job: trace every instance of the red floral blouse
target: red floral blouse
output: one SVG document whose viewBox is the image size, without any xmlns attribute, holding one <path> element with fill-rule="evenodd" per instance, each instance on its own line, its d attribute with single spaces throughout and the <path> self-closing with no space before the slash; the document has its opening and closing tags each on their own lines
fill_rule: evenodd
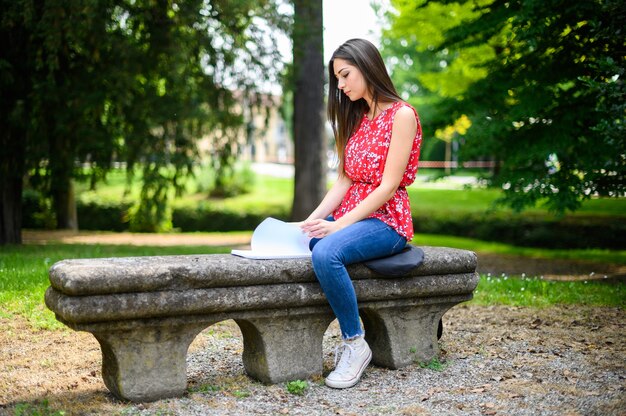
<svg viewBox="0 0 626 416">
<path fill-rule="evenodd" d="M 333 218 L 338 219 L 353 209 L 371 193 L 381 183 L 391 137 L 394 117 L 398 109 L 404 106 L 411 108 L 415 114 L 417 122 L 417 131 L 404 175 L 394 196 L 375 212 L 370 214 L 369 218 L 377 218 L 390 226 L 409 241 L 413 238 L 414 233 L 410 207 L 410 203 L 406 187 L 414 182 L 416 176 L 422 138 L 421 124 L 415 109 L 405 102 L 397 102 L 370 121 L 365 114 L 358 129 L 349 139 L 345 149 L 344 160 L 344 166 L 346 174 L 353 182 L 340 205 L 333 213 Z"/>
</svg>

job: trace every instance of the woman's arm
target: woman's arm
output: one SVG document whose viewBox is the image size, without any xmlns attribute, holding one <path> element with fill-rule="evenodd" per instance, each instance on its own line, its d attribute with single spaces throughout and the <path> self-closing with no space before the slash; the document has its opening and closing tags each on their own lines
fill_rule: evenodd
<svg viewBox="0 0 626 416">
<path fill-rule="evenodd" d="M 330 215 L 337 206 L 339 206 L 352 182 L 345 174 L 340 174 L 338 178 L 316 209 L 313 211 L 303 223 L 304 225 L 310 221 L 318 219 L 325 219 Z"/>
<path fill-rule="evenodd" d="M 365 218 L 378 209 L 393 197 L 404 175 L 417 130 L 417 123 L 414 112 L 409 107 L 402 107 L 395 113 L 389 148 L 382 179 L 381 184 L 374 190 L 358 205 L 348 213 L 337 220 L 332 222 L 325 221 L 316 217 L 310 217 L 311 221 L 306 220 L 307 225 L 304 229 L 310 237 L 321 238 Z"/>
</svg>

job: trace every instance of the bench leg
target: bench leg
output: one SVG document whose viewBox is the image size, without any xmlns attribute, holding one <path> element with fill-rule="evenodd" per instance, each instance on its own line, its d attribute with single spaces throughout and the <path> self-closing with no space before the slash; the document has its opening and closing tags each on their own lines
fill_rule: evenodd
<svg viewBox="0 0 626 416">
<path fill-rule="evenodd" d="M 95 332 L 94 335 L 100 344 L 103 357 L 102 368 L 103 380 L 108 389 L 118 398 L 135 402 L 142 402 L 153 401 L 164 398 L 180 396 L 185 392 L 187 384 L 186 371 L 186 356 L 189 345 L 200 331 L 204 329 L 207 325 L 188 325 L 183 326 L 170 326 L 166 328 L 154 327 L 137 328 L 130 330 L 118 330 Z"/>
<path fill-rule="evenodd" d="M 433 305 L 421 305 L 397 307 L 365 308 L 360 312 L 365 328 L 365 337 L 373 352 L 372 363 L 376 365 L 394 369 L 400 368 L 418 362 L 424 362 L 429 361 L 438 354 L 438 347 L 437 332 L 440 320 L 443 315 L 453 304 L 437 304 Z"/>
<path fill-rule="evenodd" d="M 295 315 L 261 318 L 240 319 L 236 320 L 243 334 L 244 348 L 242 357 L 244 366 L 248 375 L 262 382 L 271 384 L 300 379 L 304 379 L 322 373 L 323 365 L 322 344 L 325 331 L 335 317 L 330 313 L 318 313 L 320 314 Z"/>
</svg>

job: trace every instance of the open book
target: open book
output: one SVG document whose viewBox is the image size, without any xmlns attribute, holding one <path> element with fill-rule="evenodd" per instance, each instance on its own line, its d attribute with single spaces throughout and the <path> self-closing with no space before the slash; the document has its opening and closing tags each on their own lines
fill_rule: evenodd
<svg viewBox="0 0 626 416">
<path fill-rule="evenodd" d="M 311 255 L 309 248 L 310 237 L 305 234 L 296 223 L 289 223 L 278 220 L 274 218 L 268 217 L 260 224 L 256 228 L 252 236 L 251 243 L 251 250 L 240 250 L 232 249 L 231 254 L 247 258 L 256 259 L 274 259 L 297 258 L 309 258 Z"/>
</svg>

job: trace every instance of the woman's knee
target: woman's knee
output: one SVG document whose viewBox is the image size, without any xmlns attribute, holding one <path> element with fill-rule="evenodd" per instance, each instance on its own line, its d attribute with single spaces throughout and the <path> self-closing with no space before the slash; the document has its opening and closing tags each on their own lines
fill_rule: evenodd
<svg viewBox="0 0 626 416">
<path fill-rule="evenodd" d="M 341 256 L 340 252 L 338 250 L 334 249 L 332 245 L 327 243 L 322 239 L 313 247 L 312 254 L 312 261 L 314 269 L 316 272 L 328 267 L 332 267 L 334 265 L 342 265 Z"/>
</svg>

